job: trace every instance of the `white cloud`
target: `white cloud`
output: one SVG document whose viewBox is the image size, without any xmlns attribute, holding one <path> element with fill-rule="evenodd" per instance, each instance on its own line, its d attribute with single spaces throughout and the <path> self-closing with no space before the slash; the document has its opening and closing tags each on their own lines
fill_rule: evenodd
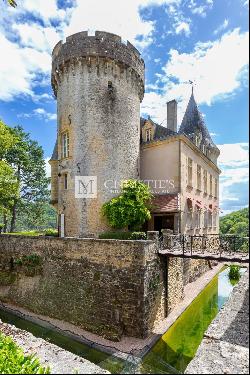
<svg viewBox="0 0 250 375">
<path fill-rule="evenodd" d="M 248 199 L 248 193 L 245 188 L 245 186 L 249 181 L 249 143 L 236 143 L 234 144 L 228 144 L 218 145 L 221 152 L 218 162 L 220 167 L 222 171 L 220 178 L 220 196 L 221 206 L 226 208 L 226 212 L 230 211 L 244 207 L 247 203 Z"/>
<path fill-rule="evenodd" d="M 225 19 L 223 23 L 220 25 L 219 25 L 217 29 L 215 29 L 213 33 L 215 34 L 213 35 L 216 35 L 227 28 L 229 24 L 229 20 L 227 19 Z"/>
<path fill-rule="evenodd" d="M 37 108 L 32 111 L 33 112 L 27 113 L 22 113 L 17 116 L 19 117 L 28 118 L 35 117 L 33 116 L 40 118 L 40 119 L 44 119 L 46 122 L 49 121 L 53 121 L 57 119 L 57 115 L 54 113 L 47 112 L 44 108 Z"/>
<path fill-rule="evenodd" d="M 181 22 L 176 28 L 176 34 L 180 34 L 183 33 L 187 36 L 189 36 L 191 32 L 190 29 L 190 24 L 186 22 Z"/>
<path fill-rule="evenodd" d="M 162 69 L 162 73 L 157 75 L 156 82 L 161 90 L 159 93 L 153 92 L 146 92 L 142 107 L 142 111 L 150 114 L 155 120 L 159 122 L 163 121 L 166 116 L 166 108 L 161 104 L 174 98 L 179 101 L 179 110 L 178 115 L 179 123 L 182 118 L 191 92 L 190 87 L 187 83 L 191 80 L 195 82 L 195 95 L 197 102 L 209 105 L 217 100 L 222 100 L 227 98 L 240 88 L 243 83 L 247 69 L 249 60 L 248 53 L 248 42 L 249 36 L 248 32 L 241 32 L 238 28 L 225 34 L 221 38 L 211 42 L 202 43 L 198 42 L 191 53 L 181 53 L 176 50 L 171 49 L 169 53 L 170 58 L 166 64 Z"/>
<path fill-rule="evenodd" d="M 40 52 L 30 48 L 21 48 L 15 43 L 10 42 L 5 36 L 0 34 L 0 47 L 1 51 L 4 51 L 0 60 L 0 96 L 1 100 L 6 101 L 13 99 L 13 97 L 21 94 L 24 95 L 32 95 L 32 81 L 37 73 L 44 74 L 49 74 L 50 70 L 50 64 L 51 58 L 49 54 L 45 52 Z"/>
<path fill-rule="evenodd" d="M 175 9 L 181 4 L 181 0 L 129 0 L 125 2 L 114 0 L 101 1 L 97 0 L 85 0 L 65 1 L 66 9 L 60 9 L 56 0 L 22 0 L 16 9 L 4 6 L 1 14 L 3 22 L 0 28 L 0 48 L 4 57 L 0 62 L 0 77 L 1 81 L 0 94 L 1 100 L 8 101 L 19 95 L 28 95 L 34 98 L 34 86 L 41 86 L 43 81 L 48 84 L 51 65 L 51 50 L 58 41 L 73 33 L 85 30 L 104 30 L 119 34 L 123 39 L 127 39 L 141 48 L 145 47 L 153 41 L 152 35 L 155 27 L 154 21 L 141 19 L 140 10 L 150 6 L 159 6 L 164 5 Z M 35 20 L 27 23 L 27 14 L 32 15 Z M 182 25 L 179 32 L 187 32 L 187 26 Z M 11 17 L 12 23 L 8 23 Z"/>
<path fill-rule="evenodd" d="M 188 6 L 193 14 L 198 15 L 202 17 L 206 17 L 208 11 L 212 9 L 213 7 L 213 0 L 198 1 L 198 2 L 194 0 L 191 0 Z"/>
<path fill-rule="evenodd" d="M 41 51 L 46 51 L 51 52 L 56 43 L 60 40 L 60 36 L 53 27 L 43 27 L 36 23 L 25 23 L 23 24 L 17 23 L 13 25 L 13 30 L 17 31 L 20 37 L 22 46 L 30 47 L 36 50 Z"/>
</svg>

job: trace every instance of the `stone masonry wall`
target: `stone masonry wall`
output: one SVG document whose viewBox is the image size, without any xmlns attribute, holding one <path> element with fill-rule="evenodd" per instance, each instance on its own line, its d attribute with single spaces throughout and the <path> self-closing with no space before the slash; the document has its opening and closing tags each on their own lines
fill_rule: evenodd
<svg viewBox="0 0 250 375">
<path fill-rule="evenodd" d="M 155 243 L 151 241 L 125 241 L 86 239 L 12 236 L 3 234 L 0 238 L 0 300 L 26 308 L 36 313 L 64 320 L 107 338 L 118 340 L 124 335 L 142 338 L 147 336 L 152 327 L 155 320 L 160 302 L 159 296 L 163 288 L 160 261 Z"/>
</svg>

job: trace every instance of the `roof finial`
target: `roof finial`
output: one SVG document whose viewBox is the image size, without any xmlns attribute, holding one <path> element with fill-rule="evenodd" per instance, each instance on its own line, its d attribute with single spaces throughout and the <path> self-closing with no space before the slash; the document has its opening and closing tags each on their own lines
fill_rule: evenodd
<svg viewBox="0 0 250 375">
<path fill-rule="evenodd" d="M 194 82 L 190 80 L 189 81 L 189 82 L 192 86 L 192 96 L 194 93 Z"/>
</svg>

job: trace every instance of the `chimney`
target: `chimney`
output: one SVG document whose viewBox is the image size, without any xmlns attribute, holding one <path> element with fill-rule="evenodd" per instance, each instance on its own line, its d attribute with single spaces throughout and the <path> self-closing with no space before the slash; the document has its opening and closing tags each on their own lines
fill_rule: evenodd
<svg viewBox="0 0 250 375">
<path fill-rule="evenodd" d="M 177 132 L 177 102 L 176 100 L 172 100 L 172 101 L 167 102 L 167 128 L 173 131 Z"/>
</svg>

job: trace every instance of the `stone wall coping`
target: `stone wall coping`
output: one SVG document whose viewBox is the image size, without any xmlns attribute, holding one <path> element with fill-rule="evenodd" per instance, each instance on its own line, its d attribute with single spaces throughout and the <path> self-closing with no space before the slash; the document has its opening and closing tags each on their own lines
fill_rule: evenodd
<svg viewBox="0 0 250 375">
<path fill-rule="evenodd" d="M 18 238 L 27 240 L 32 239 L 44 239 L 52 241 L 56 240 L 57 241 L 61 241 L 90 242 L 94 242 L 113 243 L 125 243 L 132 244 L 130 243 L 146 245 L 154 243 L 154 241 L 150 240 L 129 240 L 109 239 L 100 239 L 94 238 L 64 237 L 43 236 L 30 236 L 10 234 L 1 234 L 0 237 L 0 244 L 1 242 L 1 238 Z"/>
</svg>

